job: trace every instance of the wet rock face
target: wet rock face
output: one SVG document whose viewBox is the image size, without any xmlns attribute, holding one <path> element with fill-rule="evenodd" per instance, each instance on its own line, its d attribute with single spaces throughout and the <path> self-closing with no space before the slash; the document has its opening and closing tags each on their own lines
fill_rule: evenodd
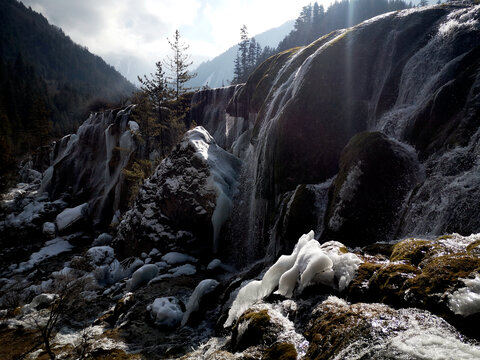
<svg viewBox="0 0 480 360">
<path fill-rule="evenodd" d="M 216 222 L 215 210 L 224 211 L 223 215 L 228 216 L 230 199 L 235 185 L 235 178 L 240 164 L 239 160 L 219 147 L 205 129 L 198 127 L 187 133 L 182 141 L 158 167 L 151 178 L 147 180 L 139 192 L 134 207 L 127 212 L 119 227 L 115 243 L 120 252 L 126 255 L 148 251 L 155 247 L 161 250 L 178 250 L 186 247 L 198 255 L 211 253 L 214 247 L 215 236 L 222 225 L 221 221 Z"/>
<path fill-rule="evenodd" d="M 250 125 L 248 120 L 248 116 L 232 116 L 226 113 L 226 109 L 233 95 L 240 85 L 236 85 L 221 88 L 201 90 L 195 93 L 192 99 L 190 114 L 190 121 L 194 122 L 198 125 L 204 127 L 213 137 L 219 146 L 227 150 L 234 150 L 236 142 L 243 133 L 249 129 Z"/>
<path fill-rule="evenodd" d="M 128 126 L 128 118 L 132 107 L 93 114 L 79 127 L 76 134 L 68 135 L 56 143 L 51 154 L 51 162 L 43 177 L 41 191 L 47 191 L 52 199 L 57 199 L 62 193 L 70 193 L 74 206 L 88 201 L 91 211 L 91 220 L 94 225 L 104 226 L 109 224 L 115 211 L 119 209 L 124 210 L 127 200 L 123 182 L 122 171 L 127 165 L 137 147 L 131 131 Z"/>
<path fill-rule="evenodd" d="M 401 206 L 408 193 L 412 190 L 420 174 L 420 168 L 414 152 L 406 147 L 378 132 L 359 134 L 353 137 L 343 151 L 340 161 L 340 170 L 330 189 L 328 211 L 325 223 L 324 239 L 333 239 L 352 246 L 361 245 L 389 239 L 394 232 Z"/>
</svg>

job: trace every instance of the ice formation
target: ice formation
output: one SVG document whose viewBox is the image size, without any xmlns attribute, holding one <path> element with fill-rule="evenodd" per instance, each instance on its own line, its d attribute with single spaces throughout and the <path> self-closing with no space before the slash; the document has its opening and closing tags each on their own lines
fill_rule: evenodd
<svg viewBox="0 0 480 360">
<path fill-rule="evenodd" d="M 177 299 L 173 297 L 163 297 L 161 298 L 156 298 L 153 303 L 147 306 L 147 311 L 149 311 L 152 319 L 153 319 L 156 325 L 163 326 L 173 327 L 177 325 L 181 322 L 183 315 L 181 308 Z"/>
<path fill-rule="evenodd" d="M 68 208 L 63 211 L 57 215 L 56 220 L 57 226 L 59 231 L 61 231 L 85 216 L 88 208 L 88 204 L 84 203 L 73 208 Z"/>
<path fill-rule="evenodd" d="M 95 265 L 99 265 L 107 263 L 111 263 L 111 262 L 114 258 L 114 249 L 109 246 L 97 246 L 89 249 L 86 254 L 90 261 Z"/>
<path fill-rule="evenodd" d="M 212 136 L 203 127 L 199 126 L 188 132 L 188 140 L 181 143 L 181 147 L 193 146 L 196 150 L 195 155 L 208 163 L 210 171 L 210 176 L 207 182 L 210 187 L 214 189 L 217 195 L 215 209 L 212 215 L 211 220 L 214 232 L 213 247 L 215 253 L 218 249 L 218 239 L 220 232 L 222 226 L 229 216 L 232 208 L 232 198 L 235 187 L 237 183 L 238 159 L 218 146 Z"/>
<path fill-rule="evenodd" d="M 161 259 L 170 265 L 173 265 L 188 262 L 197 262 L 197 259 L 196 259 L 189 255 L 177 252 L 170 252 L 166 254 L 161 258 Z"/>
<path fill-rule="evenodd" d="M 448 296 L 450 309 L 456 314 L 464 316 L 472 315 L 480 312 L 480 275 L 476 273 L 475 278 L 471 279 L 460 279 L 464 282 L 465 286 L 459 289 Z"/>
<path fill-rule="evenodd" d="M 183 317 L 181 324 L 183 327 L 187 323 L 189 319 L 191 314 L 199 309 L 201 300 L 206 294 L 210 293 L 215 290 L 215 289 L 219 284 L 217 280 L 211 279 L 205 279 L 200 282 L 195 289 L 190 297 L 188 302 L 186 306 L 186 311 Z"/>
<path fill-rule="evenodd" d="M 340 249 L 344 246 L 338 242 L 328 242 L 322 245 L 314 239 L 314 232 L 310 231 L 299 239 L 291 255 L 282 255 L 275 264 L 271 266 L 260 281 L 253 281 L 241 288 L 229 311 L 229 316 L 224 326 L 227 327 L 255 302 L 271 294 L 276 287 L 278 287 L 277 293 L 291 298 L 297 285 L 300 292 L 310 284 L 319 282 L 342 291 L 352 279 L 358 266 L 362 261 L 355 255 L 351 253 L 343 254 Z M 333 281 L 338 278 L 338 284 Z"/>
<path fill-rule="evenodd" d="M 148 282 L 157 276 L 159 271 L 158 267 L 154 264 L 146 264 L 141 267 L 133 273 L 132 278 L 128 283 L 128 287 L 131 292 L 136 289 L 140 286 Z"/>
</svg>

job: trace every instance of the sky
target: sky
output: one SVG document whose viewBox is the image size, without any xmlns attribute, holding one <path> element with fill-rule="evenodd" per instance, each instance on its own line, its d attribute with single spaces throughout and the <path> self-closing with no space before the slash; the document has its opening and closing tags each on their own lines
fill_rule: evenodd
<svg viewBox="0 0 480 360">
<path fill-rule="evenodd" d="M 153 71 L 154 63 L 170 53 L 167 37 L 172 39 L 175 29 L 179 29 L 181 37 L 190 47 L 189 51 L 195 67 L 203 61 L 213 58 L 238 42 L 240 27 L 245 23 L 251 36 L 279 26 L 288 20 L 296 18 L 304 5 L 308 4 L 310 0 L 146 0 L 21 0 L 24 4 L 43 14 L 50 23 L 60 27 L 74 41 L 89 48 L 91 52 L 100 56 L 131 80 L 140 74 Z M 322 0 L 318 3 L 328 4 L 330 0 Z"/>
</svg>

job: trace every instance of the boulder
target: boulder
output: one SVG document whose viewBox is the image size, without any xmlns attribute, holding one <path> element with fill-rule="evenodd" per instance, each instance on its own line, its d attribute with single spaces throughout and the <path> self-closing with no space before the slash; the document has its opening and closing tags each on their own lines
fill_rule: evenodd
<svg viewBox="0 0 480 360">
<path fill-rule="evenodd" d="M 203 127 L 197 127 L 186 133 L 183 139 L 157 168 L 151 178 L 146 181 L 140 190 L 133 209 L 129 210 L 119 226 L 117 236 L 114 242 L 121 253 L 129 255 L 133 252 L 139 254 L 143 251 L 148 252 L 154 247 L 163 252 L 188 248 L 189 252 L 198 255 L 218 251 L 221 227 L 229 216 L 232 203 L 231 199 L 240 166 L 240 160 L 217 145 L 215 141 Z"/>
</svg>

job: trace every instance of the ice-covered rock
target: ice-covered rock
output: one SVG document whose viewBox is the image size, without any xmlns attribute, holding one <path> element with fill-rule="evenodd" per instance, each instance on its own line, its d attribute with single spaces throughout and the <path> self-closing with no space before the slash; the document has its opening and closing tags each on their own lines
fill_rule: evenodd
<svg viewBox="0 0 480 360">
<path fill-rule="evenodd" d="M 57 228 L 60 233 L 66 231 L 77 223 L 85 219 L 88 214 L 88 203 L 84 203 L 73 208 L 68 208 L 64 210 L 59 214 L 57 215 L 56 220 Z"/>
<path fill-rule="evenodd" d="M 148 264 L 144 265 L 134 272 L 131 279 L 128 283 L 128 288 L 130 292 L 145 284 L 157 276 L 159 271 L 158 267 L 154 264 Z"/>
<path fill-rule="evenodd" d="M 208 294 L 212 292 L 216 289 L 219 284 L 217 280 L 211 279 L 205 279 L 199 283 L 190 297 L 186 306 L 186 310 L 184 314 L 181 323 L 182 327 L 188 322 L 192 314 L 200 309 L 201 303 L 203 298 Z"/>
<path fill-rule="evenodd" d="M 197 259 L 189 255 L 177 252 L 170 252 L 166 254 L 161 258 L 161 259 L 170 265 L 172 265 L 189 262 L 197 262 Z"/>
<path fill-rule="evenodd" d="M 193 275 L 196 273 L 196 268 L 194 265 L 190 264 L 186 264 L 170 269 L 169 271 L 172 275 L 172 277 L 184 276 Z"/>
<path fill-rule="evenodd" d="M 106 233 L 102 233 L 96 238 L 92 244 L 92 246 L 99 246 L 110 245 L 113 239 L 113 238 L 110 234 Z"/>
<path fill-rule="evenodd" d="M 21 272 L 32 269 L 34 266 L 51 257 L 53 257 L 65 252 L 72 250 L 72 245 L 67 241 L 62 238 L 58 237 L 58 238 L 53 239 L 46 242 L 44 247 L 43 247 L 38 251 L 31 254 L 29 260 L 25 262 L 20 263 L 14 272 Z"/>
<path fill-rule="evenodd" d="M 56 234 L 56 227 L 55 223 L 49 222 L 45 222 L 42 227 L 42 230 L 43 234 L 51 238 L 54 238 Z"/>
<path fill-rule="evenodd" d="M 159 326 L 174 327 L 178 325 L 181 321 L 183 316 L 183 312 L 180 305 L 178 300 L 174 297 L 163 297 L 161 298 L 156 298 L 153 303 L 147 306 L 147 311 L 149 311 L 151 317 L 155 324 Z"/>
<path fill-rule="evenodd" d="M 127 212 L 119 227 L 115 243 L 125 253 L 130 253 L 135 249 L 149 251 L 154 247 L 163 252 L 174 246 L 194 249 L 198 254 L 218 251 L 220 230 L 230 213 L 231 201 L 237 180 L 237 175 L 240 165 L 240 160 L 217 145 L 209 133 L 202 126 L 186 132 L 182 140 L 171 153 L 157 168 L 151 178 L 146 181 L 140 190 L 134 208 Z"/>
<path fill-rule="evenodd" d="M 109 246 L 98 246 L 90 248 L 87 252 L 86 255 L 92 264 L 95 265 L 110 264 L 114 258 L 115 257 L 113 248 Z"/>
</svg>

